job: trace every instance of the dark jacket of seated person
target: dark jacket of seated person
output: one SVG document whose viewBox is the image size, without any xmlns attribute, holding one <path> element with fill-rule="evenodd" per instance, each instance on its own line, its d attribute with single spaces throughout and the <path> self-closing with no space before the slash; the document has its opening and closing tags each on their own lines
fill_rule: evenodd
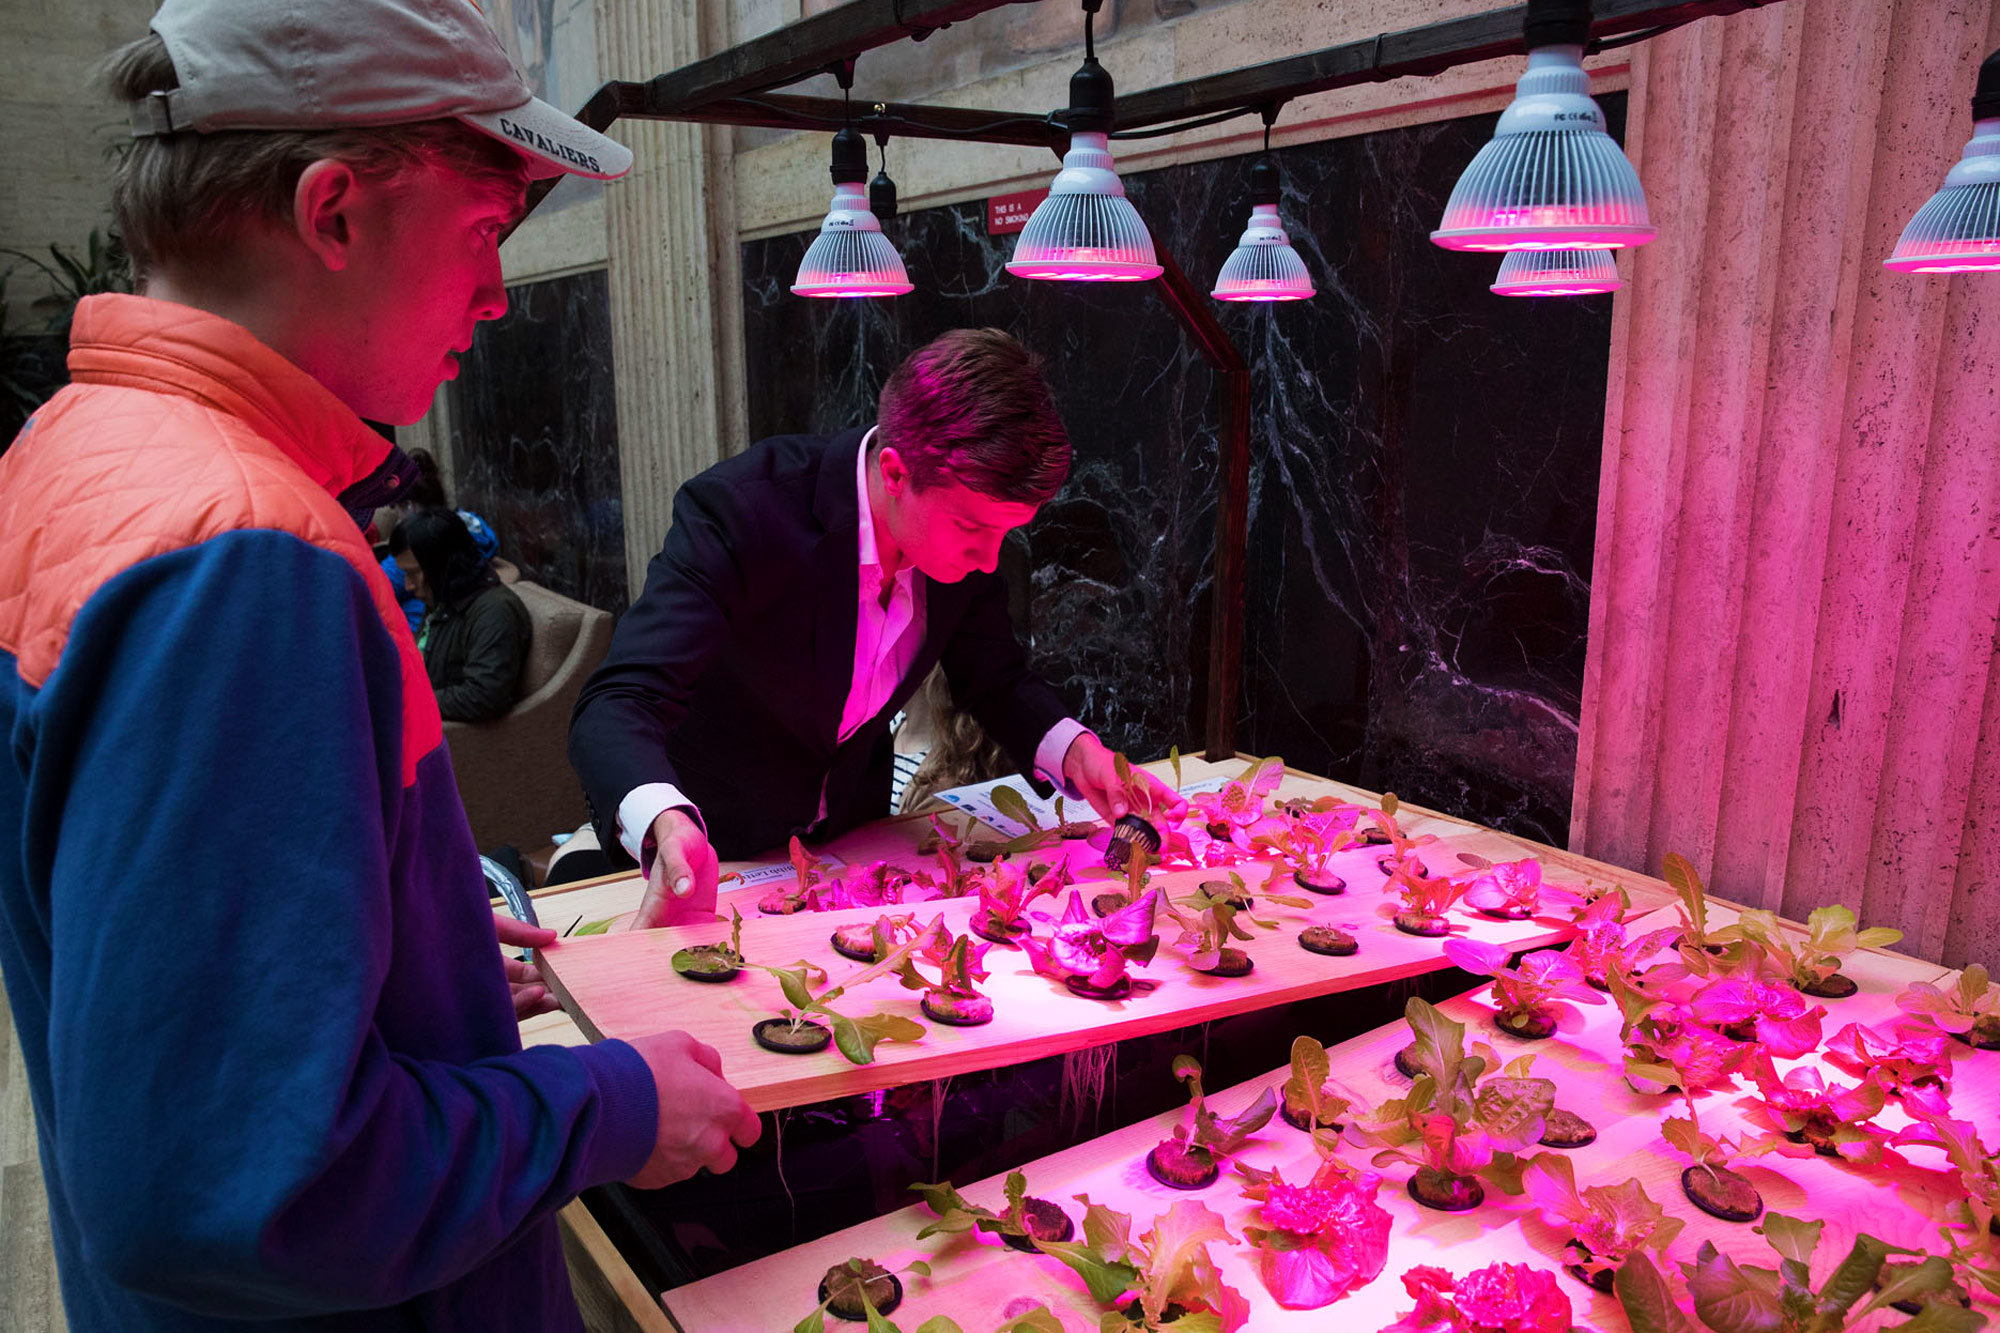
<svg viewBox="0 0 2000 1333">
<path fill-rule="evenodd" d="M 406 584 L 429 608 L 417 637 L 442 718 L 460 721 L 486 721 L 504 716 L 513 706 L 532 631 L 531 618 L 520 598 L 500 581 L 461 518 L 449 508 L 427 508 L 408 516 L 390 535 L 391 554 L 404 573 Z"/>
</svg>

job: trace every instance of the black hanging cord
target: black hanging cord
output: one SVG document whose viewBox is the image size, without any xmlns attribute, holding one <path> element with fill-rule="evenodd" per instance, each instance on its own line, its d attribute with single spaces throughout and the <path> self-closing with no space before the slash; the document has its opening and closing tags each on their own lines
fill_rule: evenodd
<svg viewBox="0 0 2000 1333">
<path fill-rule="evenodd" d="M 1256 107 L 1240 107 L 1193 120 L 1143 129 L 1111 132 L 1108 137 L 1117 140 L 1131 140 L 1162 137 L 1192 129 L 1201 128 L 1256 112 Z"/>
<path fill-rule="evenodd" d="M 1274 101 L 1258 108 L 1264 125 L 1263 150 L 1253 164 L 1250 175 L 1252 204 L 1278 204 L 1282 196 L 1279 168 L 1270 155 L 1270 135 L 1283 103 Z"/>
<path fill-rule="evenodd" d="M 880 157 L 880 166 L 876 177 L 870 181 L 868 189 L 871 211 L 881 220 L 893 219 L 898 214 L 898 202 L 896 186 L 886 171 L 886 146 L 890 136 L 886 133 L 878 132 L 873 135 L 877 144 Z"/>
<path fill-rule="evenodd" d="M 867 180 L 865 139 L 853 128 L 851 110 L 851 89 L 854 77 L 855 61 L 848 57 L 831 67 L 843 93 L 843 117 L 841 126 L 834 136 L 832 146 L 831 177 L 835 184 L 859 184 Z"/>
<path fill-rule="evenodd" d="M 1996 49 L 1981 63 L 1972 106 L 1975 121 L 2000 116 L 2000 49 Z"/>
</svg>

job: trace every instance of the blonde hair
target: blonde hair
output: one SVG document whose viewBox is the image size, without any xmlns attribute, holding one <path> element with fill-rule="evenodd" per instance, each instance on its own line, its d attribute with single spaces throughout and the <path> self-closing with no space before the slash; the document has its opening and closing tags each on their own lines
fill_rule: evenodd
<svg viewBox="0 0 2000 1333">
<path fill-rule="evenodd" d="M 289 226 L 297 183 L 308 165 L 325 158 L 345 162 L 361 177 L 400 186 L 427 171 L 449 171 L 505 193 L 521 191 L 528 179 L 526 160 L 505 145 L 455 120 L 434 120 L 402 125 L 311 130 L 188 132 L 136 138 L 115 167 L 113 182 L 113 222 L 132 258 L 134 275 L 142 280 L 155 267 L 211 258 L 255 226 Z M 107 57 L 101 75 L 110 94 L 123 104 L 178 87 L 179 79 L 162 38 L 152 33 Z"/>
<path fill-rule="evenodd" d="M 970 714 L 954 708 L 944 671 L 935 667 L 923 686 L 924 703 L 931 713 L 932 745 L 904 791 L 900 812 L 911 813 L 935 792 L 1011 774 L 1014 767 L 1004 751 Z"/>
</svg>

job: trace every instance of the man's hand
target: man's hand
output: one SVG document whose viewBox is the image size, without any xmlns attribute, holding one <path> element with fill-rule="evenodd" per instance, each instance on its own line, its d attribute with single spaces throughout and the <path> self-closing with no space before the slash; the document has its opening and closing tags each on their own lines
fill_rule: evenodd
<svg viewBox="0 0 2000 1333">
<path fill-rule="evenodd" d="M 700 825 L 682 809 L 670 808 L 661 812 L 651 827 L 656 854 L 649 873 L 644 898 L 630 929 L 644 929 L 712 918 L 715 914 L 718 883 L 718 860 Z"/>
<path fill-rule="evenodd" d="M 1132 767 L 1130 784 L 1119 781 L 1115 754 L 1089 733 L 1081 733 L 1071 744 L 1063 760 L 1063 776 L 1109 822 L 1131 812 L 1165 830 L 1165 824 L 1177 821 L 1186 811 L 1186 800 L 1151 774 Z"/>
<path fill-rule="evenodd" d="M 659 1108 L 655 1147 L 641 1170 L 626 1182 L 636 1188 L 654 1189 L 689 1178 L 704 1167 L 721 1174 L 735 1166 L 738 1146 L 748 1147 L 759 1139 L 761 1122 L 744 1098 L 723 1079 L 719 1053 L 680 1030 L 634 1039 L 630 1044 L 642 1055 L 654 1074 Z"/>
<path fill-rule="evenodd" d="M 510 989 L 517 1021 L 555 1010 L 560 1005 L 544 984 L 536 964 L 503 955 L 504 968 Z M 558 936 L 554 930 L 527 924 L 509 915 L 495 913 L 496 934 L 501 947 L 540 948 L 556 943 Z"/>
</svg>

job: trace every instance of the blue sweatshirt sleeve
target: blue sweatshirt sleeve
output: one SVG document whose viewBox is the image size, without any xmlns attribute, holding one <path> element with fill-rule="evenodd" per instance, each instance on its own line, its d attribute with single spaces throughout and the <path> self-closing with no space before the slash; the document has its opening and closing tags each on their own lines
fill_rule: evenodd
<svg viewBox="0 0 2000 1333">
<path fill-rule="evenodd" d="M 272 1317 L 391 1305 L 470 1273 L 586 1187 L 632 1175 L 653 1146 L 658 1104 L 649 1070 L 629 1045 L 519 1050 L 479 873 L 410 875 L 408 858 L 453 836 L 471 853 L 455 791 L 426 804 L 403 784 L 402 680 L 396 648 L 357 572 L 338 556 L 279 532 L 238 532 L 141 563 L 100 588 L 77 615 L 61 659 L 33 703 L 27 863 L 45 879 L 52 953 L 49 1035 L 53 1149 L 88 1260 L 131 1289 L 211 1315 Z M 452 780 L 442 755 L 418 783 Z"/>
</svg>

